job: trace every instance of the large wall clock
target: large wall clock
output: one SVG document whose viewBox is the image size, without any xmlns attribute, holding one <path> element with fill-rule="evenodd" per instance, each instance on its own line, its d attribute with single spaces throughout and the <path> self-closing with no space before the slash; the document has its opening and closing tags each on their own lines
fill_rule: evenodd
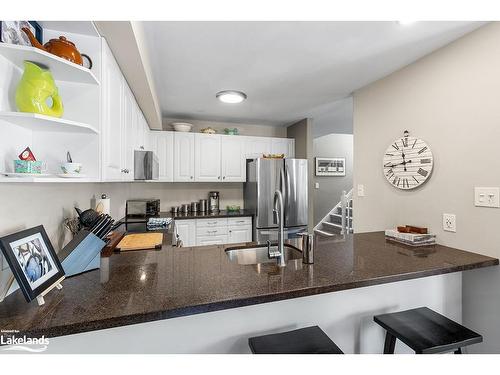
<svg viewBox="0 0 500 375">
<path fill-rule="evenodd" d="M 405 131 L 402 137 L 390 144 L 385 153 L 383 159 L 383 171 L 386 178 L 390 184 L 397 188 L 407 190 L 413 189 L 421 185 L 427 181 L 431 174 L 433 167 L 433 157 L 432 152 L 428 144 L 421 139 L 410 136 L 408 131 Z"/>
</svg>

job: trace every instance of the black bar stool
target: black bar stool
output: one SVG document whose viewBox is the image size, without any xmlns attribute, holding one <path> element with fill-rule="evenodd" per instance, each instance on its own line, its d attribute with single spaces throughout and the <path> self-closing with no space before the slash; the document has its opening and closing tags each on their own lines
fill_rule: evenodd
<svg viewBox="0 0 500 375">
<path fill-rule="evenodd" d="M 399 339 L 411 348 L 418 354 L 428 354 L 449 352 L 453 351 L 456 354 L 462 354 L 461 348 L 473 344 L 482 342 L 483 339 L 481 335 L 426 307 L 423 307 L 400 312 L 378 315 L 374 317 L 374 321 L 383 327 L 386 331 L 386 335 L 384 349 L 384 354 L 393 354 L 394 352 L 396 339 Z"/>
<path fill-rule="evenodd" d="M 286 332 L 249 338 L 249 345 L 253 354 L 343 354 L 339 347 L 317 326 L 313 326 Z"/>
</svg>

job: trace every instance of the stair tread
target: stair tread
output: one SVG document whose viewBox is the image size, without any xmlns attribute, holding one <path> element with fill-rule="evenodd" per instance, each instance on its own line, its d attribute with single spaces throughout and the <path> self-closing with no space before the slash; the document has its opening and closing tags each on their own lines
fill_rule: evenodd
<svg viewBox="0 0 500 375">
<path fill-rule="evenodd" d="M 314 232 L 322 235 L 330 237 L 333 236 L 338 235 L 338 233 L 335 233 L 324 231 L 325 230 L 315 229 Z"/>
<path fill-rule="evenodd" d="M 323 224 L 327 224 L 325 225 L 332 226 L 338 228 L 342 228 L 342 225 L 337 223 L 328 222 L 324 221 L 324 222 L 321 223 Z"/>
</svg>

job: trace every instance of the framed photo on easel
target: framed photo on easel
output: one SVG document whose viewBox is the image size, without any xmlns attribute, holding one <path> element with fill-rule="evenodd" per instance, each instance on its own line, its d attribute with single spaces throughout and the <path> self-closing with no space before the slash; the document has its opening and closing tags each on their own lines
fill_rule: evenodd
<svg viewBox="0 0 500 375">
<path fill-rule="evenodd" d="M 9 265 L 12 272 L 28 302 L 36 298 L 39 304 L 43 304 L 43 296 L 54 287 L 61 288 L 60 282 L 64 279 L 65 274 L 60 262 L 46 233 L 42 225 L 28 229 L 0 238 L 0 248 Z"/>
</svg>

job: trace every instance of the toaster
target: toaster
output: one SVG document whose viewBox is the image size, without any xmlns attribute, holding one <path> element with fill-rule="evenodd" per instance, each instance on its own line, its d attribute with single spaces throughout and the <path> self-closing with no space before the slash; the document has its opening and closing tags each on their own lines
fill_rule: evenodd
<svg viewBox="0 0 500 375">
<path fill-rule="evenodd" d="M 126 217 L 141 216 L 143 217 L 148 216 L 157 216 L 160 211 L 160 199 L 136 199 L 132 200 L 126 200 Z"/>
</svg>

